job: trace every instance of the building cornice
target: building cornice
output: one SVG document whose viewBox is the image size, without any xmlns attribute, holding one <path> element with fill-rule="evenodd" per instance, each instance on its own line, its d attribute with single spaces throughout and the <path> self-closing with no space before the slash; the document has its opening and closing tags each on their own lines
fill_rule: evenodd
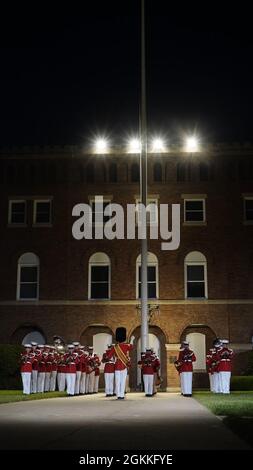
<svg viewBox="0 0 253 470">
<path fill-rule="evenodd" d="M 44 156 L 53 157 L 80 158 L 83 156 L 110 157 L 122 157 L 127 155 L 129 158 L 138 156 L 138 154 L 129 153 L 126 147 L 118 145 L 112 146 L 108 152 L 104 155 L 101 155 L 94 153 L 93 149 L 83 145 L 39 145 L 27 146 L 4 146 L 0 147 L 0 154 L 11 158 L 12 156 L 29 157 L 35 158 Z M 199 152 L 196 152 L 194 155 L 223 154 L 231 155 L 240 154 L 253 154 L 253 142 L 235 142 L 231 143 L 221 142 L 216 143 L 206 143 L 202 145 Z M 182 144 L 171 144 L 168 149 L 158 154 L 153 152 L 149 152 L 150 156 L 173 157 L 188 155 L 190 153 L 184 151 Z"/>
<path fill-rule="evenodd" d="M 50 305 L 55 306 L 59 305 L 72 306 L 82 305 L 93 306 L 125 306 L 132 305 L 136 307 L 140 302 L 137 300 L 105 300 L 101 301 L 97 300 L 39 300 L 37 301 L 0 301 L 0 306 L 35 306 L 46 306 Z M 216 299 L 196 300 L 192 300 L 178 299 L 180 300 L 172 299 L 166 300 L 158 300 L 149 302 L 150 305 L 183 305 L 187 306 L 194 305 L 244 305 L 253 304 L 253 299 Z"/>
</svg>

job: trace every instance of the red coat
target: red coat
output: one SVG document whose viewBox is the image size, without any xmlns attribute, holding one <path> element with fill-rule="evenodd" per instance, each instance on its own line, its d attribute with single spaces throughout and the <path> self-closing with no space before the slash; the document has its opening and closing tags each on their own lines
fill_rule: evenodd
<svg viewBox="0 0 253 470">
<path fill-rule="evenodd" d="M 180 373 L 185 372 L 192 372 L 193 370 L 193 368 L 192 363 L 196 361 L 196 358 L 194 352 L 188 349 L 185 349 L 179 352 L 178 362 L 181 364 L 180 369 Z"/>
<path fill-rule="evenodd" d="M 115 363 L 113 357 L 112 359 L 108 359 L 107 353 L 111 350 L 109 348 L 103 355 L 102 362 L 105 363 L 104 369 L 104 373 L 114 373 L 115 371 Z"/>
<path fill-rule="evenodd" d="M 126 365 L 118 358 L 116 353 L 115 350 L 115 346 L 108 351 L 107 356 L 109 359 L 114 357 L 115 359 L 115 371 L 119 371 L 124 370 L 126 369 Z M 119 343 L 119 345 L 124 354 L 128 357 L 129 352 L 131 351 L 133 347 L 131 344 L 125 343 Z"/>
<path fill-rule="evenodd" d="M 234 354 L 232 350 L 226 347 L 223 347 L 219 352 L 219 359 L 218 368 L 218 372 L 231 372 L 232 368 L 232 359 Z"/>
<path fill-rule="evenodd" d="M 40 350 L 36 350 L 34 353 L 35 355 L 34 360 L 32 364 L 32 370 L 38 371 L 39 369 L 39 363 L 41 356 L 42 352 Z"/>
<path fill-rule="evenodd" d="M 75 374 L 76 372 L 76 364 L 80 361 L 75 353 L 67 352 L 64 356 L 65 364 L 66 362 L 66 367 L 65 372 L 68 373 Z"/>
<path fill-rule="evenodd" d="M 28 353 L 25 352 L 21 353 L 21 368 L 20 366 L 21 373 L 27 372 L 30 373 L 32 372 L 32 364 L 34 360 L 35 356 L 35 354 L 33 353 Z"/>
<path fill-rule="evenodd" d="M 42 352 L 40 358 L 38 368 L 38 372 L 43 373 L 47 372 L 46 371 L 46 361 L 47 353 L 43 352 Z"/>
<path fill-rule="evenodd" d="M 88 361 L 88 356 L 86 354 L 83 354 L 82 358 L 81 356 L 81 369 L 82 373 L 87 373 Z"/>
<path fill-rule="evenodd" d="M 51 353 L 46 353 L 45 356 L 45 368 L 47 373 L 51 373 L 52 369 L 52 363 L 54 359 L 54 357 L 52 353 L 50 352 Z"/>
</svg>

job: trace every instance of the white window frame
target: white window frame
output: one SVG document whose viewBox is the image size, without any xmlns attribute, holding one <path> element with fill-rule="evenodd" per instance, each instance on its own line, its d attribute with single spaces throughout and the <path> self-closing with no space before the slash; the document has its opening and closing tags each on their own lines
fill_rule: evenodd
<svg viewBox="0 0 253 470">
<path fill-rule="evenodd" d="M 150 298 L 150 300 L 160 299 L 159 298 L 159 268 L 158 270 L 159 265 L 158 261 L 156 262 L 148 262 L 147 266 L 154 267 L 156 268 L 156 297 L 154 298 Z M 139 294 L 139 269 L 141 266 L 141 261 L 136 261 L 136 298 L 137 300 L 140 299 Z M 149 298 L 148 299 L 149 301 Z"/>
<path fill-rule="evenodd" d="M 204 300 L 208 299 L 208 293 L 207 274 L 207 264 L 208 263 L 199 261 L 200 262 L 185 262 L 184 265 L 184 269 L 185 289 L 185 299 L 188 300 Z M 187 266 L 204 266 L 204 290 L 205 296 L 203 297 L 188 297 L 187 294 L 187 286 L 188 282 L 187 273 Z M 195 281 L 196 282 L 202 282 L 200 281 Z M 195 282 L 193 281 L 191 281 L 191 282 Z"/>
<path fill-rule="evenodd" d="M 253 220 L 248 220 L 246 217 L 246 201 L 249 200 L 253 200 L 253 195 L 251 196 L 243 196 L 243 220 L 245 225 L 253 225 Z"/>
<path fill-rule="evenodd" d="M 33 226 L 37 227 L 48 227 L 52 226 L 52 198 L 47 198 L 43 199 L 35 199 L 33 202 Z M 50 221 L 44 223 L 36 222 L 37 206 L 38 203 L 50 203 Z"/>
<path fill-rule="evenodd" d="M 25 302 L 35 301 L 39 300 L 39 296 L 40 278 L 40 264 L 23 263 L 19 263 L 18 261 L 17 281 L 17 290 L 16 297 L 18 301 Z M 21 274 L 21 268 L 23 268 L 24 267 L 37 267 L 37 297 L 35 298 L 20 298 L 20 294 Z"/>
<path fill-rule="evenodd" d="M 194 197 L 190 198 L 186 197 L 188 198 L 184 198 L 184 224 L 189 225 L 201 225 L 206 224 L 206 199 L 204 198 L 200 198 Z M 199 202 L 201 201 L 203 204 L 203 220 L 199 221 L 190 221 L 186 220 L 186 202 Z M 199 211 L 194 211 L 197 212 L 201 212 Z"/>
<path fill-rule="evenodd" d="M 8 214 L 8 225 L 16 227 L 22 227 L 27 226 L 27 201 L 24 199 L 9 199 Z M 24 222 L 19 223 L 11 221 L 12 211 L 12 204 L 14 204 L 15 203 L 25 203 L 25 211 Z"/>
<path fill-rule="evenodd" d="M 111 204 L 113 198 L 112 196 L 108 196 L 100 195 L 96 197 L 103 197 L 103 203 Z M 91 208 L 91 218 L 93 215 L 92 208 L 92 204 L 96 203 L 95 202 L 95 196 L 90 196 L 89 199 L 89 204 Z M 98 222 L 96 223 L 95 221 L 91 223 L 93 227 L 98 226 L 103 227 L 105 223 L 105 222 L 102 223 Z"/>
<path fill-rule="evenodd" d="M 89 259 L 88 282 L 88 300 L 97 301 L 106 301 L 111 299 L 111 266 L 110 257 L 107 255 L 109 259 L 109 261 L 107 262 L 91 262 Z M 109 267 L 108 272 L 108 297 L 104 298 L 95 298 L 91 297 L 91 268 L 94 266 L 107 266 Z M 92 256 L 96 254 L 94 252 Z"/>
<path fill-rule="evenodd" d="M 155 226 L 158 225 L 159 213 L 159 209 L 158 202 L 159 198 L 150 196 L 150 197 L 147 198 L 147 206 L 150 204 L 155 204 L 157 208 L 156 213 L 156 220 L 151 222 L 150 216 L 147 220 L 147 225 L 151 226 Z M 141 200 L 138 196 L 135 201 L 136 205 L 136 225 L 141 222 L 140 217 L 140 213 L 138 209 L 138 204 L 142 203 L 141 202 Z M 150 211 L 149 212 L 150 214 Z"/>
</svg>

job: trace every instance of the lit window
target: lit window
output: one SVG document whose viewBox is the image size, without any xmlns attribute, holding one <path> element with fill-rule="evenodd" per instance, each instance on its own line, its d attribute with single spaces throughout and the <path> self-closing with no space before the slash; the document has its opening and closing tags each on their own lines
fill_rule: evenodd
<svg viewBox="0 0 253 470">
<path fill-rule="evenodd" d="M 24 253 L 19 259 L 18 263 L 17 284 L 17 300 L 37 300 L 39 293 L 39 258 L 35 254 L 31 253 Z"/>
<path fill-rule="evenodd" d="M 205 199 L 184 199 L 184 221 L 187 222 L 205 222 L 206 218 L 205 213 Z"/>
<path fill-rule="evenodd" d="M 156 256 L 152 253 L 148 253 L 148 266 L 147 270 L 148 282 L 148 297 L 149 299 L 153 299 L 158 298 L 158 260 Z M 137 284 L 136 288 L 137 290 L 136 295 L 137 293 L 137 298 L 141 298 L 141 255 L 139 255 L 136 262 L 136 268 Z"/>
<path fill-rule="evenodd" d="M 38 200 L 34 201 L 34 219 L 33 223 L 37 225 L 46 225 L 51 224 L 51 200 Z"/>
<path fill-rule="evenodd" d="M 89 299 L 110 299 L 110 260 L 108 256 L 104 253 L 96 253 L 90 257 L 89 264 Z"/>
<path fill-rule="evenodd" d="M 9 224 L 22 225 L 26 224 L 26 201 L 22 200 L 10 200 L 9 203 L 9 209 L 8 222 Z"/>
<path fill-rule="evenodd" d="M 185 261 L 185 297 L 189 299 L 195 298 L 196 299 L 203 299 L 207 298 L 207 265 L 205 256 L 199 252 L 191 252 L 186 256 Z"/>
</svg>

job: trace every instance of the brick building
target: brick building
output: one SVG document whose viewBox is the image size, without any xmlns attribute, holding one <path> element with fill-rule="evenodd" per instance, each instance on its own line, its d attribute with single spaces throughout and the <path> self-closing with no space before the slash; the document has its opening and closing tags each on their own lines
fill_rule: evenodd
<svg viewBox="0 0 253 470">
<path fill-rule="evenodd" d="M 104 200 L 122 204 L 135 203 L 139 196 L 139 155 L 116 148 L 104 155 L 96 155 L 77 146 L 2 148 L 0 155 L 0 241 L 0 310 L 1 320 L 0 343 L 19 343 L 35 338 L 51 343 L 54 333 L 62 336 L 65 341 L 79 340 L 84 344 L 92 344 L 99 353 L 114 336 L 117 327 L 125 327 L 128 340 L 134 334 L 135 347 L 129 385 L 135 390 L 138 386 L 139 380 L 136 362 L 140 351 L 139 272 L 140 240 L 75 240 L 72 235 L 73 216 L 72 209 L 78 203 L 92 203 L 95 195 L 104 195 Z M 181 244 L 177 251 L 161 251 L 161 240 L 150 240 L 149 246 L 150 343 L 160 354 L 164 389 L 172 389 L 178 385 L 178 378 L 173 364 L 181 339 L 187 337 L 198 357 L 195 367 L 195 380 L 197 384 L 205 383 L 205 353 L 215 336 L 229 338 L 232 346 L 238 354 L 252 348 L 253 326 L 253 148 L 250 144 L 208 145 L 198 153 L 188 154 L 178 147 L 171 147 L 170 151 L 158 154 L 150 153 L 148 167 L 149 199 L 158 203 L 181 203 Z"/>
</svg>

